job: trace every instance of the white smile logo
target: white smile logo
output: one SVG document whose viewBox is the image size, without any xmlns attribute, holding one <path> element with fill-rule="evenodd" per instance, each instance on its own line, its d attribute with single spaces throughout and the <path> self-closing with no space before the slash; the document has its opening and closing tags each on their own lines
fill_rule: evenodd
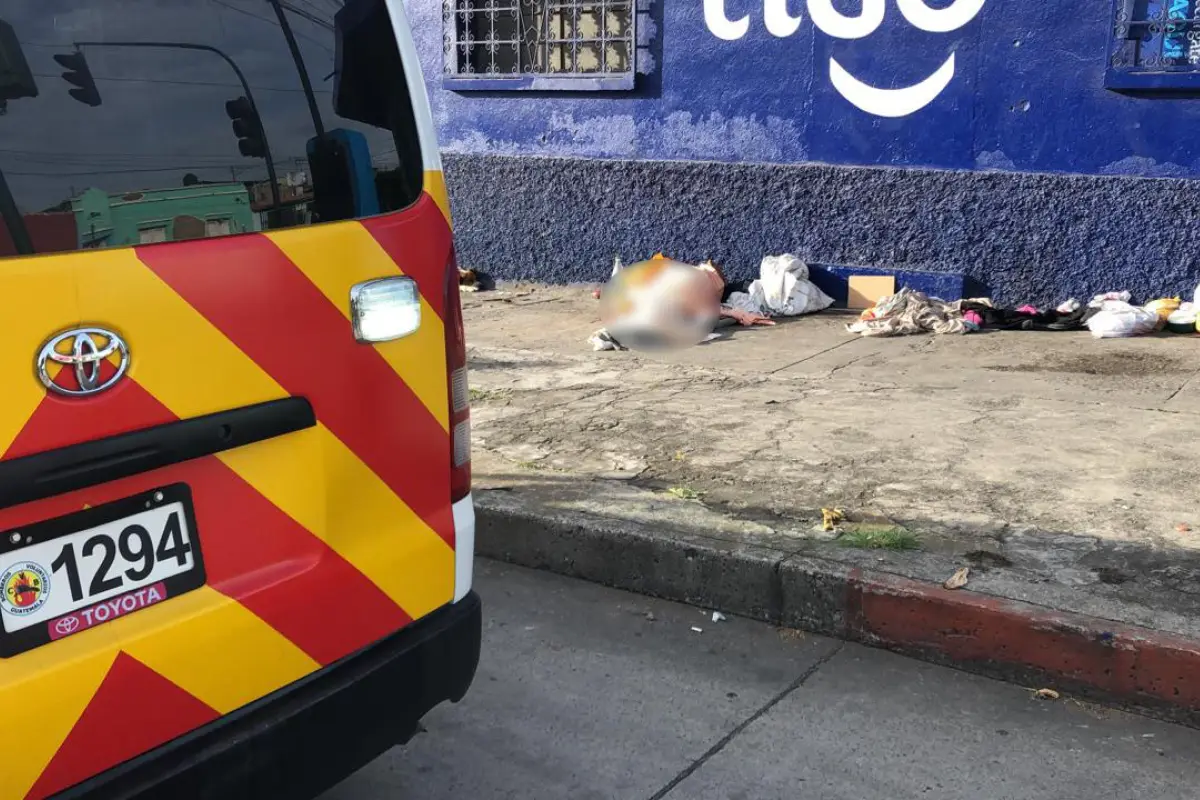
<svg viewBox="0 0 1200 800">
<path fill-rule="evenodd" d="M 853 76 L 833 58 L 829 59 L 830 82 L 841 96 L 861 110 L 877 116 L 894 118 L 907 116 L 925 107 L 940 95 L 954 77 L 956 68 L 953 51 L 942 65 L 924 80 L 906 87 L 887 89 L 872 86 Z M 848 16 L 835 9 L 832 0 L 806 0 L 809 13 L 816 27 L 831 37 L 849 40 L 865 38 L 878 29 L 885 17 L 887 0 L 862 0 L 862 12 L 857 16 Z M 898 10 L 910 24 L 924 32 L 945 33 L 960 29 L 971 21 L 983 7 L 985 0 L 957 0 L 945 8 L 931 8 L 922 0 L 895 0 Z M 713 35 L 728 41 L 736 41 L 747 34 L 750 22 L 749 15 L 730 21 L 725 12 L 725 0 L 704 0 L 705 21 Z M 789 14 L 785 0 L 764 0 L 764 21 L 769 32 L 780 39 L 792 35 L 799 27 L 800 19 Z"/>
</svg>

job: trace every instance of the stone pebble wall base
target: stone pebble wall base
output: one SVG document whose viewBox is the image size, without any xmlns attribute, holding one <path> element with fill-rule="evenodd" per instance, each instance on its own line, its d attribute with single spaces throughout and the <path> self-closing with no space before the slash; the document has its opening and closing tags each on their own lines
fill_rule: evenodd
<svg viewBox="0 0 1200 800">
<path fill-rule="evenodd" d="M 735 278 L 755 277 L 762 255 L 793 252 L 811 262 L 965 274 L 987 287 L 998 303 L 1056 303 L 1070 296 L 1084 298 L 1098 292 L 1129 289 L 1138 300 L 1181 293 L 1190 298 L 1200 280 L 1200 181 L 1168 179 L 806 165 L 773 165 L 492 156 L 446 153 L 445 160 L 460 264 L 487 271 L 502 279 L 525 279 L 551 283 L 595 282 L 606 278 L 615 254 L 632 261 L 662 251 L 683 260 L 715 259 Z"/>
</svg>

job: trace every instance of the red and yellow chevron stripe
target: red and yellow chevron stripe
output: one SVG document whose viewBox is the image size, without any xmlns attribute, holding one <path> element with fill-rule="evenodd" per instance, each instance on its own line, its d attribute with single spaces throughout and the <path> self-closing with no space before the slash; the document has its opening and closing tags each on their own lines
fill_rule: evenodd
<svg viewBox="0 0 1200 800">
<path fill-rule="evenodd" d="M 451 600 L 454 590 L 454 531 L 449 492 L 450 455 L 443 313 L 444 275 L 453 250 L 439 174 L 419 203 L 403 212 L 365 220 L 233 237 L 7 261 L 0 273 L 0 312 L 10 339 L 0 353 L 5 392 L 0 399 L 0 451 L 6 459 L 150 426 L 290 396 L 306 396 L 316 410 L 318 425 L 305 431 L 0 512 L 0 529 L 10 529 L 179 481 L 191 486 L 208 584 L 198 590 L 0 662 L 0 707 L 36 721 L 30 732 L 8 742 L 0 762 L 0 798 L 45 797 L 243 706 L 418 619 Z M 32 359 L 49 334 L 84 322 L 109 326 L 123 335 L 133 356 L 128 378 L 95 399 L 68 400 L 47 394 L 31 373 Z M 354 342 L 348 320 L 351 284 L 402 272 L 417 280 L 422 296 L 422 326 L 414 336 L 369 348 Z"/>
</svg>

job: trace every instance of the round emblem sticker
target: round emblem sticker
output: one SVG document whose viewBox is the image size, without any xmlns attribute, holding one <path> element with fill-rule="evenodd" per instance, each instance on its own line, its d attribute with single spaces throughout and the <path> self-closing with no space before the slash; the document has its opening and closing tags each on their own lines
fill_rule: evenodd
<svg viewBox="0 0 1200 800">
<path fill-rule="evenodd" d="M 50 586 L 50 580 L 47 571 L 36 562 L 26 561 L 12 565 L 0 577 L 0 609 L 15 616 L 22 616 L 35 612 L 44 605 L 47 599 Z"/>
</svg>

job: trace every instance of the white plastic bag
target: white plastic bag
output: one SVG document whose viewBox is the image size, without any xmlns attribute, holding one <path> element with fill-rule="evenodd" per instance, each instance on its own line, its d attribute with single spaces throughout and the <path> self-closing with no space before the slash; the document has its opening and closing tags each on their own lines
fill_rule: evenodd
<svg viewBox="0 0 1200 800">
<path fill-rule="evenodd" d="M 1094 338 L 1125 338 L 1143 335 L 1155 331 L 1158 321 L 1158 315 L 1120 300 L 1104 300 L 1099 303 L 1100 310 L 1088 320 L 1087 325 Z"/>
<path fill-rule="evenodd" d="M 729 307 L 749 313 L 767 315 L 768 311 L 761 301 L 761 292 L 758 299 L 746 292 L 732 292 L 724 303 Z"/>
<path fill-rule="evenodd" d="M 786 254 L 779 256 L 769 256 L 764 258 L 760 266 L 760 278 L 749 286 L 749 295 L 764 306 L 772 316 L 793 316 L 813 313 L 828 308 L 834 301 L 809 280 L 809 272 L 805 263 L 794 255 Z"/>
</svg>

